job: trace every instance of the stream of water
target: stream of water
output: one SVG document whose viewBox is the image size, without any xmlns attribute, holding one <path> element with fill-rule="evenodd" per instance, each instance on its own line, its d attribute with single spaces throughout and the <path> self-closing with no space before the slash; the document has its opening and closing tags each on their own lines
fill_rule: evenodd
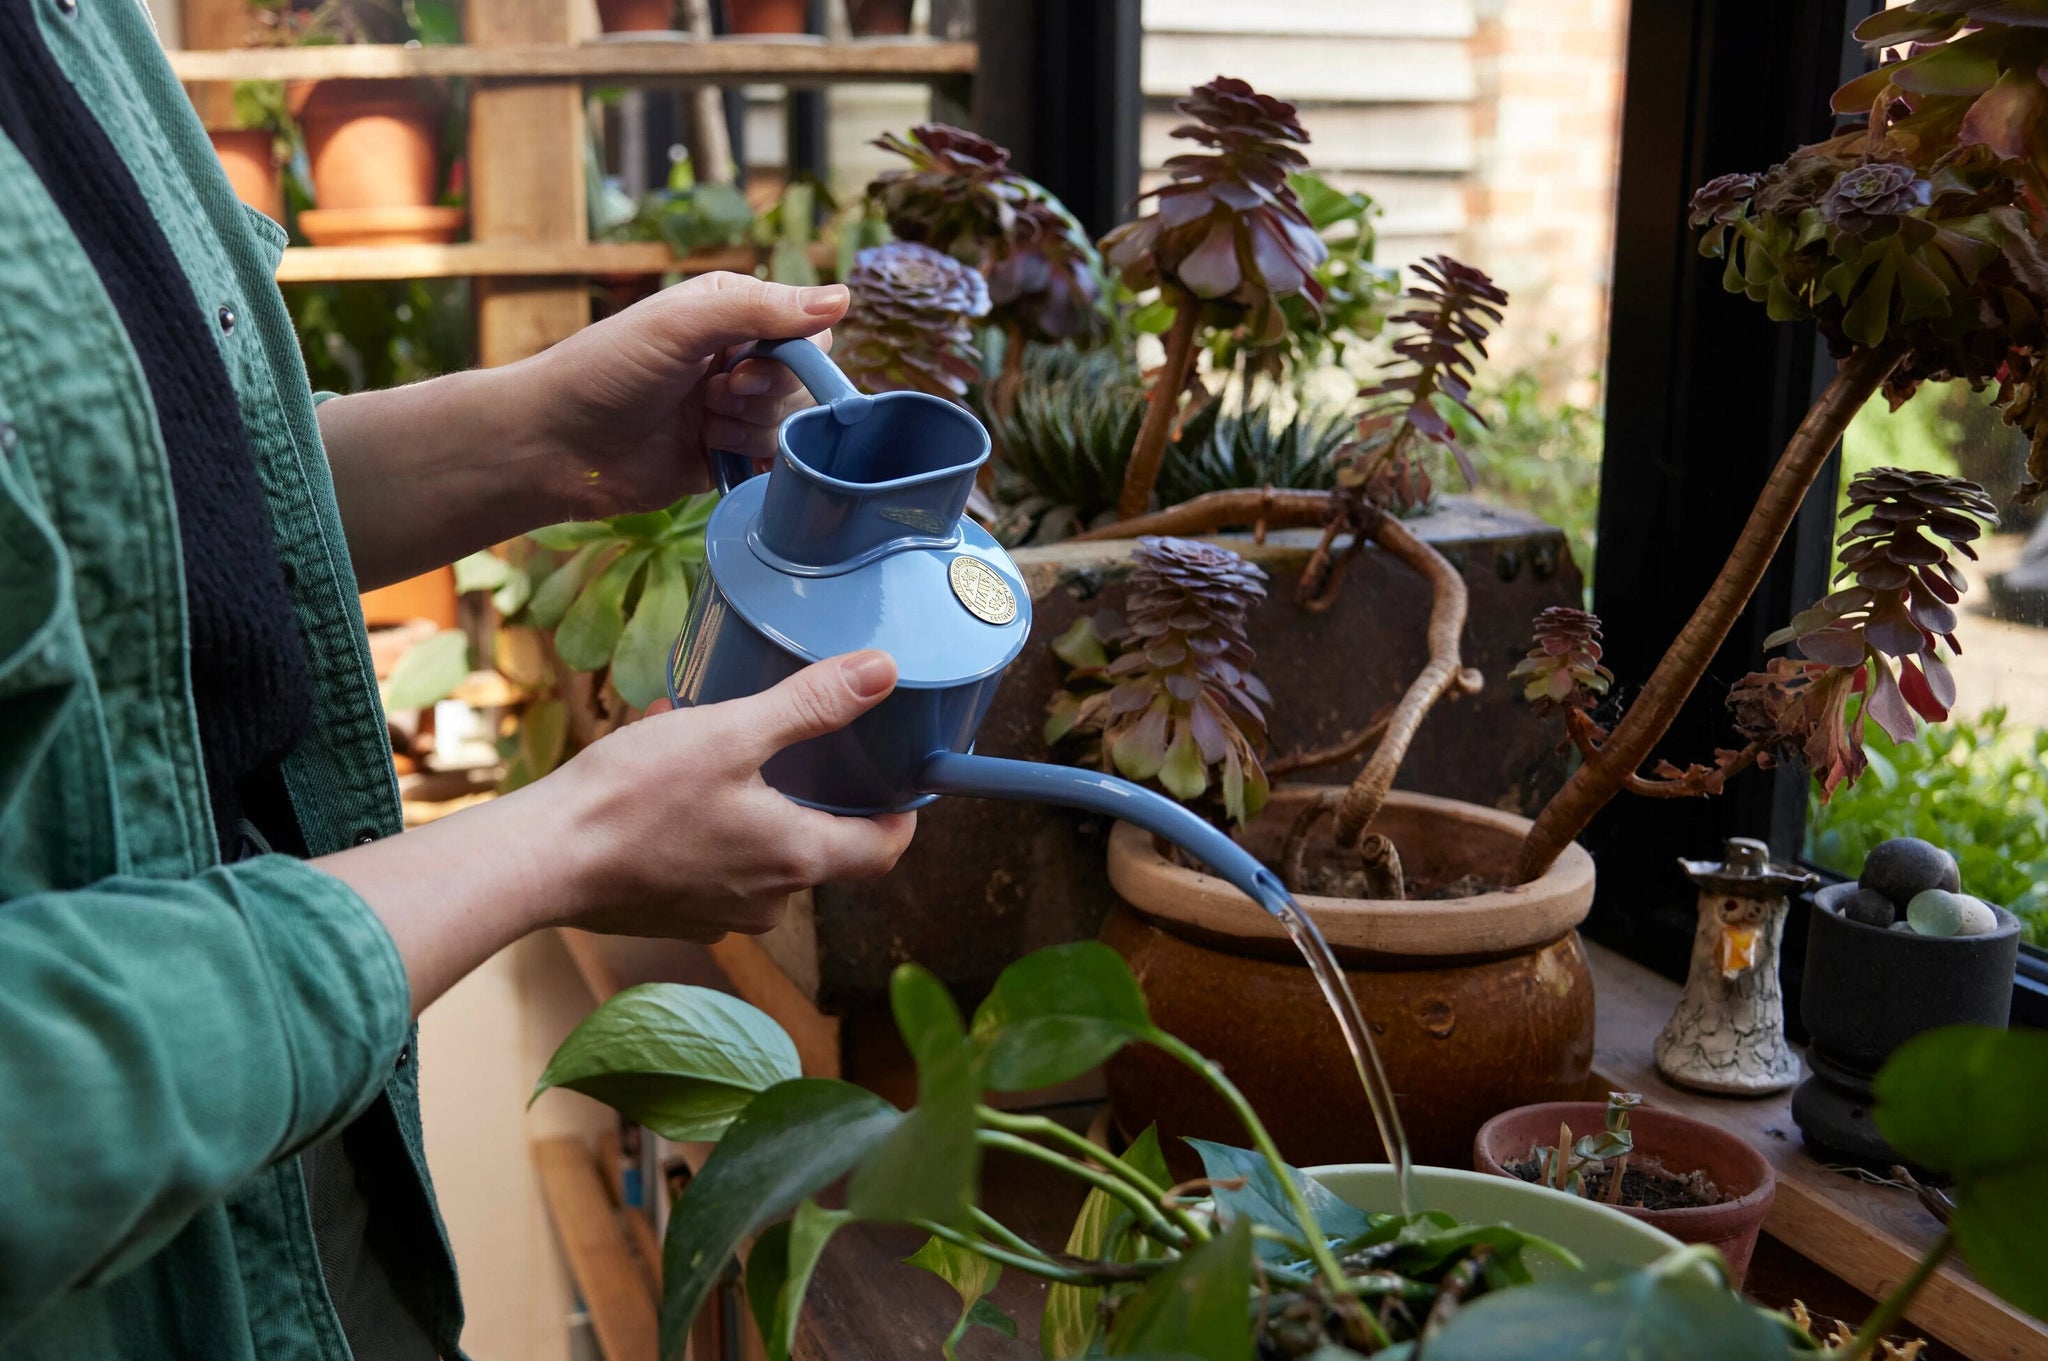
<svg viewBox="0 0 2048 1361">
<path fill-rule="evenodd" d="M 1410 1182 L 1411 1156 L 1389 1080 L 1347 977 L 1312 918 L 1292 898 L 1277 875 L 1227 835 L 1179 803 L 1114 776 L 1064 766 L 945 752 L 930 756 L 918 774 L 920 791 L 1060 804 L 1105 814 L 1133 824 L 1179 846 L 1282 923 L 1316 980 L 1338 1024 L 1353 1061 L 1396 1181 L 1399 1209 L 1405 1216 L 1415 1211 Z"/>
</svg>

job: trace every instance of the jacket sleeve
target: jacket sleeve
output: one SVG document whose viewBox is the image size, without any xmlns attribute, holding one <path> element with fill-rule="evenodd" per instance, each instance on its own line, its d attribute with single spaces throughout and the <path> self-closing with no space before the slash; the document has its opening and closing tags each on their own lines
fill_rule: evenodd
<svg viewBox="0 0 2048 1361">
<path fill-rule="evenodd" d="M 408 1030 L 411 1003 L 401 960 L 383 925 L 351 888 L 307 863 L 266 855 L 180 881 L 115 878 L 81 890 L 24 896 L 0 904 L 0 1352 L 33 1315 L 66 1289 L 105 1280 L 149 1258 L 198 1213 L 274 1162 L 342 1127 L 369 1105 L 388 1078 Z"/>
</svg>

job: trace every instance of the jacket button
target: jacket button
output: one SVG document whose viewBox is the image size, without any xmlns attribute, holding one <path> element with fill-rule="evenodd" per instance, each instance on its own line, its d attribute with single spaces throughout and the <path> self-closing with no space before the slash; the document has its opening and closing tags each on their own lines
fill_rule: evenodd
<svg viewBox="0 0 2048 1361">
<path fill-rule="evenodd" d="M 18 443 L 18 432 L 16 427 L 12 422 L 0 421 L 0 455 L 12 455 Z"/>
<path fill-rule="evenodd" d="M 217 321 L 224 336 L 232 333 L 237 321 L 237 316 L 233 309 L 226 305 L 221 305 L 217 310 Z"/>
<path fill-rule="evenodd" d="M 74 17 L 77 10 L 77 0 L 56 0 L 59 11 L 66 17 Z"/>
<path fill-rule="evenodd" d="M 396 1067 L 401 1070 L 405 1068 L 411 1057 L 410 1045 L 403 1045 L 399 1051 L 396 1062 Z"/>
<path fill-rule="evenodd" d="M 357 833 L 353 840 L 354 846 L 363 846 L 371 843 L 378 839 L 378 834 L 372 830 L 362 830 Z"/>
</svg>

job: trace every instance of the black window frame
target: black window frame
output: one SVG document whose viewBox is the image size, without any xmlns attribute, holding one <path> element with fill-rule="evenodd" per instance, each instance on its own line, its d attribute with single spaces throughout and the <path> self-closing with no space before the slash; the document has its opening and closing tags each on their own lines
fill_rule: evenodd
<svg viewBox="0 0 2048 1361">
<path fill-rule="evenodd" d="M 1631 5 L 1617 195 L 1594 607 L 1606 625 L 1607 659 L 1618 678 L 1644 678 L 1695 608 L 1736 538 L 1774 461 L 1834 366 L 1812 327 L 1771 322 L 1757 305 L 1720 287 L 1720 263 L 1700 258 L 1686 215 L 1692 189 L 1721 173 L 1761 170 L 1830 131 L 1829 93 L 1868 64 L 1850 31 L 1883 0 L 1820 0 L 1772 9 L 1768 22 L 1745 0 L 1658 0 Z M 1718 800 L 1615 800 L 1583 837 L 1599 868 L 1598 893 L 1586 934 L 1674 979 L 1684 978 L 1695 921 L 1695 893 L 1675 862 L 1714 854 L 1729 835 L 1764 838 L 1781 860 L 1803 858 L 1808 775 L 1790 770 L 1743 776 Z M 1839 477 L 1839 449 L 1818 479 L 1770 570 L 1657 753 L 1683 764 L 1730 743 L 1724 700 L 1729 682 L 1764 663 L 1763 637 L 1825 590 Z M 2048 956 L 2024 951 L 2015 985 L 2013 1023 L 2048 1028 Z M 1800 902 L 1788 922 L 1783 959 L 1788 1009 L 1795 1035 L 1808 903 Z"/>
</svg>

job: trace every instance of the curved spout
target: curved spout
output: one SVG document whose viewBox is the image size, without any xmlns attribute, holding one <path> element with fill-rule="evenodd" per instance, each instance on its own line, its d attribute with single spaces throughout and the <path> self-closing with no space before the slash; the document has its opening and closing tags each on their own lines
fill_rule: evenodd
<svg viewBox="0 0 2048 1361">
<path fill-rule="evenodd" d="M 942 751 L 928 758 L 917 775 L 919 792 L 1057 804 L 1105 814 L 1136 825 L 1179 846 L 1275 916 L 1287 920 L 1283 905 L 1289 901 L 1280 878 L 1225 834 L 1175 801 L 1117 777 L 1073 767 Z"/>
</svg>

